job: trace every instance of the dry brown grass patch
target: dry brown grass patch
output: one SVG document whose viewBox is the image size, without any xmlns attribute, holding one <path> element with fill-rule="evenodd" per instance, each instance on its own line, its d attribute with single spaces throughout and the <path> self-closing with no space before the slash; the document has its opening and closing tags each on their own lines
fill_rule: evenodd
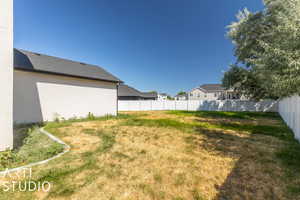
<svg viewBox="0 0 300 200">
<path fill-rule="evenodd" d="M 179 131 L 170 129 L 160 128 L 126 127 L 121 127 L 120 132 L 116 138 L 116 144 L 109 154 L 105 154 L 97 158 L 101 163 L 101 167 L 113 170 L 111 166 L 119 166 L 120 173 L 117 179 L 112 179 L 108 176 L 100 176 L 97 180 L 95 184 L 101 184 L 105 183 L 105 186 L 101 188 L 101 194 L 105 194 L 103 199 L 108 199 L 113 196 L 116 199 L 171 199 L 175 196 L 180 194 L 181 198 L 192 199 L 192 190 L 206 191 L 202 194 L 211 199 L 217 194 L 216 185 L 221 185 L 225 180 L 227 175 L 232 169 L 234 165 L 234 160 L 230 158 L 225 159 L 216 155 L 208 155 L 205 150 L 198 149 L 195 154 L 191 155 L 185 151 L 187 145 L 184 140 L 185 134 Z M 96 186 L 93 183 L 88 190 L 84 189 L 80 192 L 82 196 Z M 91 194 L 86 194 L 92 199 Z M 159 140 L 155 137 L 159 134 Z M 181 178 L 184 177 L 184 180 L 177 180 Z M 122 152 L 121 156 L 118 154 Z"/>
<path fill-rule="evenodd" d="M 70 165 L 74 168 L 79 167 L 90 161 L 94 164 L 91 168 L 86 168 L 68 176 L 64 180 L 67 185 L 71 183 L 76 190 L 68 195 L 46 196 L 36 192 L 38 198 L 83 200 L 88 199 L 115 200 L 133 200 L 137 199 L 148 200 L 199 199 L 216 200 L 231 199 L 229 200 L 250 199 L 262 200 L 269 199 L 288 199 L 285 193 L 286 182 L 282 180 L 284 176 L 284 169 L 275 156 L 276 151 L 284 146 L 284 142 L 276 137 L 249 133 L 245 131 L 232 130 L 219 128 L 191 127 L 189 125 L 197 123 L 207 123 L 212 125 L 226 123 L 258 125 L 278 125 L 278 120 L 258 118 L 254 120 L 242 119 L 205 118 L 190 115 L 184 116 L 171 115 L 164 111 L 160 112 L 125 112 L 139 119 L 147 119 L 136 125 L 123 123 L 128 119 L 123 119 L 74 123 L 69 127 L 59 128 L 63 140 L 70 144 L 73 148 L 68 155 L 69 160 L 60 159 L 58 163 L 51 162 L 51 167 L 62 168 Z M 152 123 L 147 124 L 148 120 L 156 121 L 161 119 L 166 119 L 187 124 L 187 128 L 174 123 L 167 124 L 167 122 L 162 126 Z M 108 134 L 111 140 L 107 149 L 101 151 L 105 134 Z"/>
<path fill-rule="evenodd" d="M 266 136 L 253 136 L 236 131 L 216 129 L 209 132 L 190 135 L 173 128 L 120 126 L 116 138 L 116 143 L 111 151 L 98 157 L 99 167 L 103 170 L 103 174 L 98 177 L 96 181 L 72 196 L 73 200 L 85 197 L 96 200 L 96 194 L 91 194 L 90 190 L 98 190 L 97 196 L 101 195 L 102 199 L 108 199 L 112 198 L 119 199 L 171 199 L 177 197 L 185 199 L 194 199 L 196 190 L 202 198 L 213 199 L 225 196 L 235 200 L 243 197 L 261 199 L 269 198 L 265 195 L 270 193 L 277 197 L 283 197 L 283 186 L 278 179 L 274 179 L 273 175 L 281 177 L 283 172 L 273 164 L 267 162 L 273 160 L 272 155 L 280 143 L 277 139 Z M 162 112 L 139 113 L 141 119 L 173 119 L 185 123 L 195 123 L 195 121 L 213 123 L 229 123 L 266 124 L 266 122 L 246 120 L 209 119 L 190 116 L 179 117 Z M 80 123 L 81 128 L 109 128 L 109 125 L 104 125 L 99 122 L 90 122 L 89 124 Z M 255 158 L 264 157 L 266 163 L 256 163 Z M 262 169 L 267 166 L 271 174 Z M 267 140 L 270 145 L 263 145 Z M 220 133 L 225 135 L 220 138 Z M 113 127 L 118 124 L 112 123 Z"/>
</svg>

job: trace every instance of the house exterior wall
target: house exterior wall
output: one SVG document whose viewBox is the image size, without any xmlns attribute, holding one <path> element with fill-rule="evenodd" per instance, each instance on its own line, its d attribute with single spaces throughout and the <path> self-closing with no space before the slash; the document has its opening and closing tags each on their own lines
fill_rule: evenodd
<svg viewBox="0 0 300 200">
<path fill-rule="evenodd" d="M 192 90 L 189 94 L 189 100 L 218 100 L 222 93 L 223 92 L 212 92 L 214 93 L 205 92 L 197 88 L 197 89 Z"/>
<path fill-rule="evenodd" d="M 0 87 L 1 94 L 0 113 L 0 151 L 13 148 L 13 0 L 1 0 L 0 3 L 0 78 L 1 82 Z"/>
<path fill-rule="evenodd" d="M 177 96 L 173 99 L 178 100 L 187 100 L 188 99 L 187 96 Z"/>
<path fill-rule="evenodd" d="M 92 113 L 96 116 L 100 116 L 108 114 L 115 115 L 117 114 L 117 84 L 115 83 L 101 81 L 97 81 L 45 74 L 15 70 L 14 73 L 14 123 L 28 123 L 46 121 L 51 121 L 58 117 L 62 117 L 66 119 L 74 117 L 86 117 L 90 111 Z"/>
<path fill-rule="evenodd" d="M 167 100 L 167 96 L 165 95 L 158 94 L 158 99 L 159 101 L 163 101 Z"/>
</svg>

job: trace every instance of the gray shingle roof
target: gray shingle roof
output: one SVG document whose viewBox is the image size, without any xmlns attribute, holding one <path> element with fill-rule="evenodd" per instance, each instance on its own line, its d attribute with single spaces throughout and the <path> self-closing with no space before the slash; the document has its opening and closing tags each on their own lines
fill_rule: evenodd
<svg viewBox="0 0 300 200">
<path fill-rule="evenodd" d="M 129 86 L 124 84 L 120 84 L 118 90 L 118 96 L 123 96 L 130 97 L 128 96 L 134 97 L 138 97 L 142 96 L 141 92 L 132 87 Z"/>
<path fill-rule="evenodd" d="M 208 92 L 214 92 L 223 91 L 226 89 L 220 84 L 203 84 L 205 85 L 201 85 L 199 88 L 204 90 Z"/>
<path fill-rule="evenodd" d="M 98 66 L 82 63 L 60 58 L 44 55 L 23 50 L 18 49 L 14 49 L 14 68 L 16 69 L 36 72 L 47 73 L 67 76 L 97 80 L 115 82 L 122 82 L 121 80 L 106 71 L 102 68 Z"/>
<path fill-rule="evenodd" d="M 155 92 L 141 92 L 138 90 L 130 86 L 124 84 L 120 84 L 118 90 L 118 96 L 121 97 L 133 97 L 150 98 L 157 98 L 157 93 Z"/>
<path fill-rule="evenodd" d="M 142 92 L 142 96 L 145 98 L 157 98 L 157 93 L 155 92 Z"/>
</svg>

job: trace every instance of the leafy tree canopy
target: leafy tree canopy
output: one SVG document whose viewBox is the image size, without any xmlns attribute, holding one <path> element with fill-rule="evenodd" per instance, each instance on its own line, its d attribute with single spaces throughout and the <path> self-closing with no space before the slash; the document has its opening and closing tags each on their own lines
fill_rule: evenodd
<svg viewBox="0 0 300 200">
<path fill-rule="evenodd" d="M 276 99 L 279 97 L 275 96 L 271 96 L 273 95 L 268 92 L 268 87 L 264 87 L 266 86 L 264 82 L 265 82 L 264 77 L 261 76 L 254 71 L 248 70 L 246 68 L 235 66 L 237 65 L 232 65 L 228 71 L 224 73 L 224 76 L 222 82 L 223 82 L 223 86 L 227 89 L 233 89 L 246 97 L 250 99 L 258 100 L 263 99 Z"/>
<path fill-rule="evenodd" d="M 178 95 L 186 95 L 186 92 L 182 91 L 181 91 L 176 94 Z"/>
<path fill-rule="evenodd" d="M 224 86 L 233 88 L 242 92 L 255 99 L 283 97 L 290 96 L 296 94 L 300 94 L 300 0 L 264 0 L 266 8 L 262 11 L 255 13 L 250 13 L 247 9 L 240 11 L 237 17 L 237 22 L 232 23 L 229 27 L 228 36 L 232 41 L 235 46 L 235 55 L 237 59 L 236 65 L 230 68 L 230 70 L 224 74 L 223 82 Z"/>
<path fill-rule="evenodd" d="M 174 98 L 170 96 L 167 96 L 167 99 L 170 100 L 174 100 Z"/>
</svg>

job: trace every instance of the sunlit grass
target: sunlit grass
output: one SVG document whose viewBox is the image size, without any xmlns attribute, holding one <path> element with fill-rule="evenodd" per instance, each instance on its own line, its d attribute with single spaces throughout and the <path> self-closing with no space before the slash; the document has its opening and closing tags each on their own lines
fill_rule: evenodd
<svg viewBox="0 0 300 200">
<path fill-rule="evenodd" d="M 132 199 L 185 199 L 255 199 L 259 200 L 272 199 L 299 199 L 300 163 L 300 152 L 299 143 L 293 138 L 293 134 L 276 113 L 195 112 L 175 111 L 169 112 L 134 112 L 122 113 L 117 117 L 108 116 L 103 118 L 88 120 L 87 119 L 55 122 L 47 124 L 46 129 L 62 139 L 72 147 L 70 152 L 57 160 L 43 167 L 37 167 L 34 181 L 50 181 L 54 184 L 52 190 L 48 193 L 0 193 L 1 197 L 17 199 L 27 198 L 36 199 Z"/>
<path fill-rule="evenodd" d="M 4 152 L 0 152 L 0 170 L 4 170 L 25 165 L 36 162 L 44 160 L 52 157 L 56 155 L 64 150 L 64 146 L 63 145 L 53 141 L 47 136 L 41 133 L 40 132 L 38 127 L 32 127 L 31 125 L 27 127 L 23 127 L 18 130 L 16 130 L 16 134 L 20 134 L 24 135 L 21 146 L 15 149 Z"/>
</svg>

